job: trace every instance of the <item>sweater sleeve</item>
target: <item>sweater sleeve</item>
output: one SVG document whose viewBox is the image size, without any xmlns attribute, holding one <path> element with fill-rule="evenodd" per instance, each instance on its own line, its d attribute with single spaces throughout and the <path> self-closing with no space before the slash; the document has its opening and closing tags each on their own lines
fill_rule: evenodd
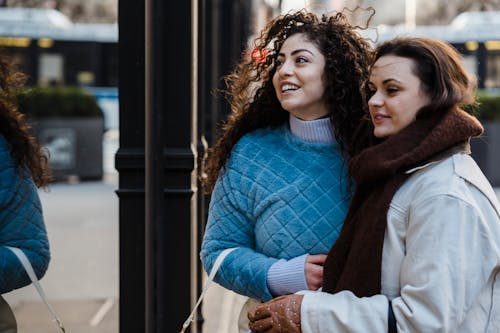
<svg viewBox="0 0 500 333">
<path fill-rule="evenodd" d="M 342 332 L 347 333 L 388 332 L 389 300 L 383 295 L 377 295 L 370 297 L 357 298 L 351 291 L 344 291 L 334 294 L 329 294 L 324 292 L 312 291 L 303 291 L 298 293 L 305 295 L 301 305 L 301 328 L 303 333 L 335 333 Z"/>
<path fill-rule="evenodd" d="M 14 254 L 3 246 L 19 247 L 26 255 L 30 261 L 38 278 L 42 278 L 47 269 L 50 258 L 48 240 L 43 218 L 42 209 L 37 190 L 27 170 L 16 167 L 11 159 L 9 150 L 4 144 L 0 148 L 0 255 L 0 293 L 4 293 L 27 285 L 31 282 L 22 265 Z"/>
<path fill-rule="evenodd" d="M 218 283 L 224 287 L 242 295 L 265 301 L 270 300 L 272 296 L 268 288 L 266 280 L 268 271 L 271 265 L 276 262 L 277 258 L 271 258 L 255 250 L 254 223 L 249 213 L 249 201 L 245 194 L 236 186 L 231 186 L 231 173 L 235 170 L 227 169 L 219 178 L 213 191 L 210 203 L 207 224 L 200 254 L 202 262 L 206 271 L 210 272 L 217 257 L 222 250 L 235 247 L 239 248 L 227 255 L 214 279 Z"/>
</svg>

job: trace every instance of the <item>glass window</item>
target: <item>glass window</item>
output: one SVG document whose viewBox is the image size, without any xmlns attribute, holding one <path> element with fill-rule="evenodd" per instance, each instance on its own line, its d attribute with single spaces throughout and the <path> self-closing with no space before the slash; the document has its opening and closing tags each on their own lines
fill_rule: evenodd
<svg viewBox="0 0 500 333">
<path fill-rule="evenodd" d="M 463 55 L 463 64 L 466 70 L 470 73 L 477 77 L 478 73 L 477 70 L 478 66 L 477 59 L 475 54 L 470 54 L 472 55 Z"/>
<path fill-rule="evenodd" d="M 44 84 L 60 84 L 64 83 L 63 77 L 64 60 L 62 54 L 56 54 L 42 53 L 39 58 L 39 68 L 38 79 L 39 83 Z"/>
<path fill-rule="evenodd" d="M 496 88 L 500 88 L 500 54 L 489 54 L 487 57 L 487 66 L 485 82 L 485 88 L 489 89 Z"/>
</svg>

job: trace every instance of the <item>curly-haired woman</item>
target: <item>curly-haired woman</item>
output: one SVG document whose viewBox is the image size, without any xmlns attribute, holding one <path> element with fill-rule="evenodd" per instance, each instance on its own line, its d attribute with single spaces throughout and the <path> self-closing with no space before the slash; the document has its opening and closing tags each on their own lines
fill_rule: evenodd
<svg viewBox="0 0 500 333">
<path fill-rule="evenodd" d="M 218 255 L 226 248 L 238 248 L 227 256 L 215 278 L 216 282 L 237 293 L 262 301 L 303 289 L 316 290 L 322 286 L 323 268 L 326 253 L 338 237 L 351 197 L 351 184 L 346 172 L 345 161 L 366 146 L 369 130 L 360 130 L 366 104 L 364 84 L 367 77 L 371 45 L 357 33 L 357 27 L 350 24 L 343 13 L 319 17 L 303 10 L 278 17 L 270 22 L 255 41 L 251 58 L 242 61 L 226 79 L 231 112 L 216 143 L 211 149 L 207 162 L 205 185 L 211 196 L 208 221 L 201 250 L 201 258 L 206 270 L 210 272 Z"/>
<path fill-rule="evenodd" d="M 49 245 L 37 188 L 46 186 L 50 180 L 50 174 L 47 163 L 47 159 L 38 143 L 30 132 L 24 116 L 17 108 L 15 101 L 16 90 L 22 86 L 25 81 L 24 75 L 16 70 L 14 66 L 8 61 L 6 54 L 1 53 L 0 58 L 0 294 L 28 285 L 31 281 L 17 257 L 6 246 L 19 248 L 24 252 L 30 261 L 38 278 L 42 277 L 46 272 L 50 258 Z"/>
</svg>

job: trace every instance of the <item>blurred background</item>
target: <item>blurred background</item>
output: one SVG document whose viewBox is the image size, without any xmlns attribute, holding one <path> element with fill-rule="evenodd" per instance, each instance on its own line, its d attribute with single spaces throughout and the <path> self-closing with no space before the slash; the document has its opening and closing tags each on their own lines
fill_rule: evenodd
<svg viewBox="0 0 500 333">
<path fill-rule="evenodd" d="M 120 259 L 120 231 L 119 199 L 116 193 L 119 187 L 119 174 L 115 167 L 116 154 L 120 147 L 120 118 L 129 116 L 119 97 L 120 78 L 132 74 L 136 68 L 120 73 L 119 38 L 119 5 L 132 4 L 135 0 L 77 0 L 0 0 L 0 45 L 30 78 L 26 90 L 19 93 L 20 108 L 28 116 L 39 139 L 50 150 L 50 161 L 56 180 L 47 191 L 40 191 L 52 250 L 52 263 L 42 282 L 48 296 L 70 332 L 126 332 L 119 329 Z M 278 0 L 199 0 L 198 5 L 210 9 L 203 12 L 203 19 L 225 31 L 212 40 L 213 54 L 199 60 L 200 76 L 206 76 L 201 89 L 207 93 L 200 107 L 208 109 L 207 120 L 210 126 L 203 135 L 209 145 L 215 135 L 215 125 L 226 116 L 228 109 L 224 102 L 209 93 L 219 87 L 221 77 L 228 72 L 246 48 L 251 48 L 249 41 L 272 17 L 294 9 L 307 8 L 320 14 L 344 8 L 373 7 L 376 13 L 367 30 L 360 31 L 375 44 L 392 37 L 404 35 L 431 36 L 448 41 L 461 52 L 466 67 L 478 77 L 480 107 L 476 112 L 485 125 L 485 138 L 473 141 L 473 156 L 495 188 L 500 186 L 500 14 L 500 0 L 332 0 L 328 1 Z M 19 324 L 19 332 L 26 333 L 54 332 L 54 326 L 32 285 L 5 295 L 15 311 Z M 214 285 L 207 297 L 203 332 L 208 333 L 225 332 L 233 323 L 226 319 L 231 311 L 238 313 L 238 297 Z M 354 11 L 350 18 L 362 25 L 367 21 L 367 11 Z M 232 45 L 228 51 L 220 45 Z"/>
</svg>

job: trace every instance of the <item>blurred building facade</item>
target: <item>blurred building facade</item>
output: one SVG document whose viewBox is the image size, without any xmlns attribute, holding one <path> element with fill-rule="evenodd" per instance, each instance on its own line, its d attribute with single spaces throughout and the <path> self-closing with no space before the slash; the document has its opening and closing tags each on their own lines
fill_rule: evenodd
<svg viewBox="0 0 500 333">
<path fill-rule="evenodd" d="M 252 1 L 252 6 L 260 9 L 281 8 L 281 14 L 293 9 L 306 8 L 321 13 L 340 9 L 344 7 L 353 8 L 357 6 L 366 7 L 371 6 L 375 8 L 377 12 L 372 22 L 374 25 L 387 24 L 391 25 L 404 23 L 409 15 L 413 15 L 417 25 L 441 24 L 449 24 L 454 17 L 465 11 L 481 11 L 500 10 L 500 0 L 401 0 L 397 1 L 387 0 L 258 0 Z M 17 7 L 44 7 L 58 9 L 70 18 L 73 22 L 116 23 L 118 16 L 118 0 L 0 0 L 0 6 Z M 263 19 L 269 19 L 269 14 L 274 15 L 280 12 L 271 12 L 264 13 L 256 13 L 255 20 L 255 26 L 260 27 L 264 24 Z M 414 10 L 407 11 L 410 7 L 416 9 Z"/>
<path fill-rule="evenodd" d="M 117 23 L 118 17 L 118 0 L 45 0 L 4 0 L 0 2 L 0 6 L 13 7 L 41 7 L 57 9 L 69 17 L 74 23 Z"/>
<path fill-rule="evenodd" d="M 396 1 L 390 0 L 281 0 L 282 11 L 286 12 L 291 9 L 302 8 L 308 8 L 319 13 L 344 8 L 342 7 L 354 8 L 357 6 L 366 7 L 371 6 L 376 9 L 376 14 L 372 22 L 374 25 L 385 24 L 392 25 L 405 23 L 408 15 L 413 16 L 417 25 L 443 24 L 449 24 L 459 13 L 467 11 L 483 11 L 500 10 L 500 0 L 400 0 Z"/>
</svg>

